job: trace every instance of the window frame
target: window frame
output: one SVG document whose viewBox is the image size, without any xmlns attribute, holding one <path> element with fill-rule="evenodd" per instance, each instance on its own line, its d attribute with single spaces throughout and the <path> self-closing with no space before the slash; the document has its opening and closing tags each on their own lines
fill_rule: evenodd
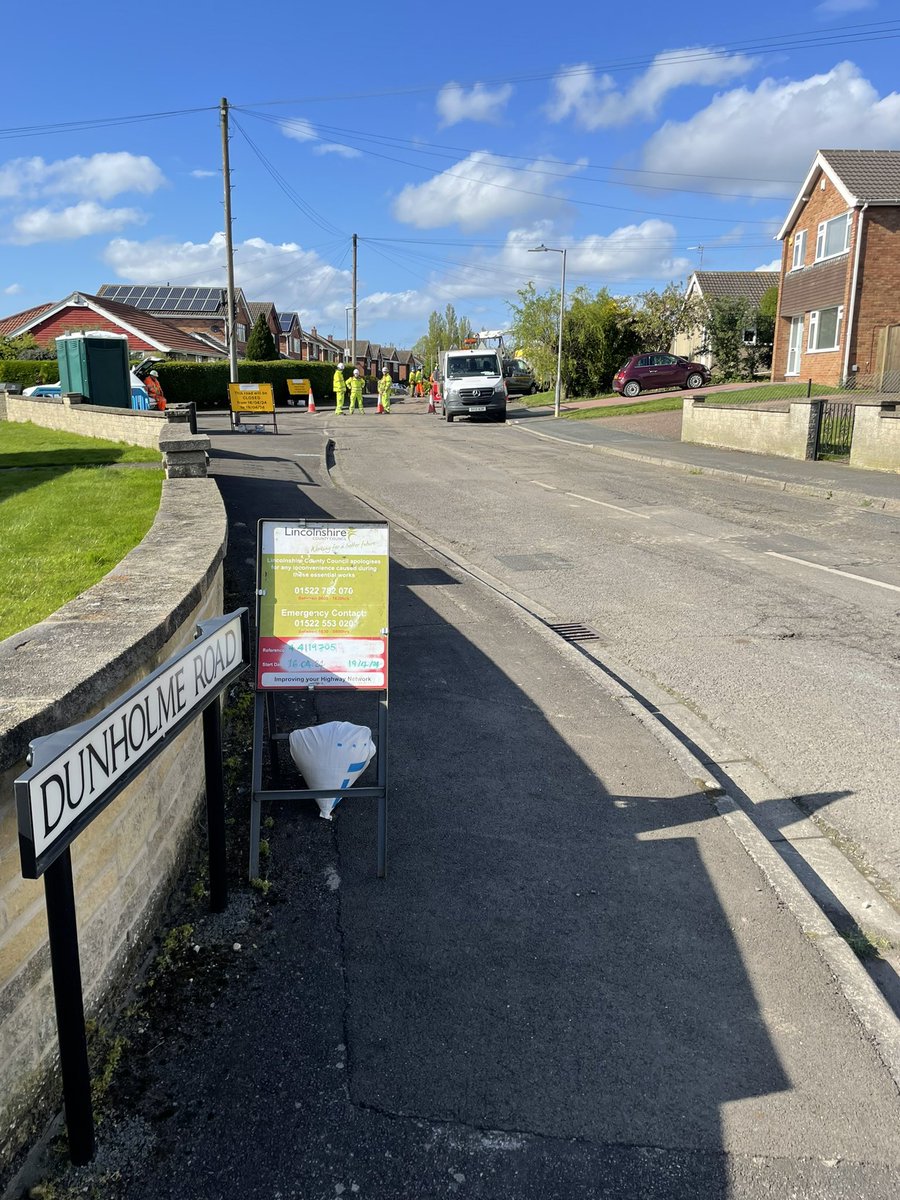
<svg viewBox="0 0 900 1200">
<path fill-rule="evenodd" d="M 825 309 L 817 310 L 811 310 L 809 314 L 809 323 L 807 339 L 807 353 L 832 353 L 840 349 L 841 337 L 843 331 L 844 305 L 832 305 Z M 835 326 L 835 344 L 827 346 L 814 345 L 814 339 L 818 340 L 821 313 L 836 310 L 837 314 Z"/>
<path fill-rule="evenodd" d="M 808 230 L 804 229 L 795 233 L 792 251 L 792 261 L 789 271 L 803 269 L 805 262 L 808 234 Z"/>
<path fill-rule="evenodd" d="M 851 210 L 818 223 L 817 234 L 815 262 L 826 261 L 840 256 L 849 252 L 850 245 Z M 828 227 L 842 220 L 845 224 L 844 245 L 840 250 L 825 254 Z"/>
</svg>

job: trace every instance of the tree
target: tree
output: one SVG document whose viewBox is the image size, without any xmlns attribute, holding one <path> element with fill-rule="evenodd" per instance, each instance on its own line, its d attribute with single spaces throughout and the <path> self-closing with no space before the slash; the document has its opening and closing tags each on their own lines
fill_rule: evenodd
<svg viewBox="0 0 900 1200">
<path fill-rule="evenodd" d="M 679 334 L 702 326 L 704 314 L 696 299 L 686 300 L 682 285 L 670 282 L 660 291 L 650 289 L 635 296 L 633 302 L 635 313 L 636 326 L 641 337 L 642 349 L 648 351 L 668 351 Z"/>
<path fill-rule="evenodd" d="M 277 360 L 280 356 L 264 313 L 260 313 L 257 317 L 250 334 L 246 348 L 246 359 L 259 362 Z"/>
<path fill-rule="evenodd" d="M 40 346 L 31 334 L 26 333 L 14 338 L 0 338 L 0 360 L 49 360 L 57 358 L 55 350 Z"/>
<path fill-rule="evenodd" d="M 429 317 L 427 332 L 414 344 L 413 351 L 426 365 L 429 371 L 435 369 L 439 362 L 439 355 L 441 351 L 462 346 L 466 338 L 472 336 L 472 327 L 467 317 L 457 317 L 453 304 L 448 304 L 443 314 L 433 310 Z"/>
<path fill-rule="evenodd" d="M 551 289 L 545 293 L 538 293 L 533 282 L 529 281 L 527 285 L 516 292 L 520 303 L 507 302 L 512 315 L 509 331 L 516 349 L 521 351 L 532 367 L 538 380 L 547 381 L 555 378 L 557 365 L 559 306 L 559 291 Z"/>
<path fill-rule="evenodd" d="M 757 309 L 747 298 L 720 298 L 709 303 L 706 325 L 707 346 L 714 358 L 717 374 L 726 380 L 752 378 L 753 363 L 748 361 L 748 334 L 756 328 Z"/>
<path fill-rule="evenodd" d="M 629 302 L 614 298 L 604 288 L 592 297 L 586 288 L 577 288 L 564 319 L 562 377 L 566 395 L 589 396 L 609 392 L 614 374 L 631 355 L 642 347 L 642 339 L 635 314 Z"/>
</svg>

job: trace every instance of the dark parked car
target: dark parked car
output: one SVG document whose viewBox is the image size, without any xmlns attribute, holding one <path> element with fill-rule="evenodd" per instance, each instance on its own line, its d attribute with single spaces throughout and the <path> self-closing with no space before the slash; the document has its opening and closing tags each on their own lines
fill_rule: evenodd
<svg viewBox="0 0 900 1200">
<path fill-rule="evenodd" d="M 705 366 L 682 357 L 666 353 L 647 353 L 631 357 L 614 377 L 612 386 L 615 391 L 628 397 L 635 397 L 643 391 L 653 391 L 668 387 L 696 389 L 710 383 L 710 372 Z"/>
</svg>

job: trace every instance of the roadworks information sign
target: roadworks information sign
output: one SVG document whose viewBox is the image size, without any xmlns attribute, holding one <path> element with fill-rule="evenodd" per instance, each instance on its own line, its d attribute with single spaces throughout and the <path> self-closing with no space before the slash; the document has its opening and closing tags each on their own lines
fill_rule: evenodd
<svg viewBox="0 0 900 1200">
<path fill-rule="evenodd" d="M 311 381 L 308 379 L 287 379 L 288 394 L 293 395 L 301 395 L 308 396 L 311 392 Z"/>
<path fill-rule="evenodd" d="M 274 412 L 274 394 L 272 385 L 267 383 L 229 383 L 229 393 L 231 412 Z"/>
<path fill-rule="evenodd" d="M 388 586 L 389 541 L 387 523 L 358 523 L 262 520 L 258 532 L 258 632 L 257 687 L 264 690 L 320 688 L 387 689 Z"/>
</svg>

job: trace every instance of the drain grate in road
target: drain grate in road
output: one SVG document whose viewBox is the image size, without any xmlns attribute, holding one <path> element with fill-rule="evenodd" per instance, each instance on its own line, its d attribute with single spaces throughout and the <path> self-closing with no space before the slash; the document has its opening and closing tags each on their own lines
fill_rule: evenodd
<svg viewBox="0 0 900 1200">
<path fill-rule="evenodd" d="M 601 635 L 595 630 L 581 623 L 574 622 L 554 623 L 547 626 L 566 640 L 575 643 L 602 640 Z"/>
</svg>

